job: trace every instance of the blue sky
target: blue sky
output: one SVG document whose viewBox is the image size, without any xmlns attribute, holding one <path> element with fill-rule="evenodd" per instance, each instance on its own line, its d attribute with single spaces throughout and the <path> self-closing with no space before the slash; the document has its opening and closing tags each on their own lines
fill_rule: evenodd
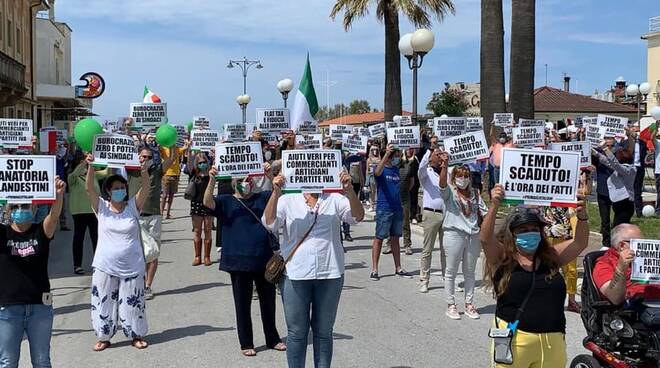
<svg viewBox="0 0 660 368">
<path fill-rule="evenodd" d="M 275 86 L 283 78 L 292 78 L 296 88 L 303 71 L 305 56 L 309 51 L 319 105 L 325 105 L 328 95 L 322 82 L 329 73 L 330 80 L 336 82 L 329 90 L 330 105 L 359 98 L 368 100 L 372 107 L 383 108 L 384 29 L 375 19 L 373 10 L 366 18 L 357 21 L 350 32 L 344 32 L 340 18 L 334 23 L 328 16 L 334 1 L 328 0 L 57 0 L 56 19 L 67 22 L 74 31 L 72 37 L 73 79 L 87 71 L 96 71 L 105 77 L 107 88 L 105 94 L 94 102 L 94 110 L 102 119 L 113 120 L 128 113 L 129 103 L 140 101 L 145 83 L 167 103 L 170 122 L 184 123 L 196 115 L 207 115 L 215 126 L 240 121 L 240 110 L 234 99 L 242 92 L 242 77 L 238 68 L 226 69 L 227 60 L 245 57 L 261 60 L 265 68 L 249 70 L 247 90 L 252 99 L 248 109 L 248 121 L 254 121 L 256 108 L 282 106 L 281 98 Z M 632 83 L 646 79 L 646 42 L 639 37 L 648 31 L 648 18 L 660 14 L 660 2 L 653 0 L 606 1 L 600 0 L 538 0 L 537 7 L 536 87 L 545 85 L 545 64 L 548 64 L 548 85 L 561 88 L 564 71 L 572 77 L 572 90 L 587 95 L 608 88 L 619 75 Z M 435 47 L 426 57 L 419 75 L 419 110 L 423 110 L 432 93 L 441 89 L 444 82 L 476 82 L 479 78 L 480 1 L 476 0 L 455 0 L 456 16 L 449 15 L 442 24 L 434 23 Z M 403 105 L 405 110 L 411 110 L 411 74 L 402 60 Z M 510 0 L 504 0 L 506 69 L 508 75 L 508 54 L 510 27 Z M 413 31 L 413 27 L 402 18 L 400 26 L 402 34 Z"/>
</svg>

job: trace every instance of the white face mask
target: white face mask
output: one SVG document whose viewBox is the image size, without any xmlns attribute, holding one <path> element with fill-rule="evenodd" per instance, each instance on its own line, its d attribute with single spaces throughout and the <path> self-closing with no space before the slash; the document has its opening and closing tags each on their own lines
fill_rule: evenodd
<svg viewBox="0 0 660 368">
<path fill-rule="evenodd" d="M 461 177 L 459 178 L 455 178 L 455 185 L 460 189 L 466 189 L 469 185 L 470 183 L 470 179 L 469 178 L 465 178 Z"/>
<path fill-rule="evenodd" d="M 264 152 L 264 159 L 268 161 L 271 160 L 272 156 L 272 152 L 268 150 L 269 151 Z"/>
</svg>

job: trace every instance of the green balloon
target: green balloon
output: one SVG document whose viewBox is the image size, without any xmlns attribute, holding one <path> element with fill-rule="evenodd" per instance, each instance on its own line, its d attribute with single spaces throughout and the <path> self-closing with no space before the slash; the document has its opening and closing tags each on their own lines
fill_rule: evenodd
<svg viewBox="0 0 660 368">
<path fill-rule="evenodd" d="M 166 124 L 161 126 L 157 129 L 155 139 L 158 144 L 164 147 L 171 147 L 175 145 L 177 140 L 177 132 L 175 127 L 169 124 Z"/>
<path fill-rule="evenodd" d="M 79 121 L 74 129 L 74 137 L 78 145 L 83 151 L 87 152 L 91 152 L 93 148 L 94 139 L 95 135 L 103 133 L 103 129 L 101 125 L 95 120 L 90 118 L 86 118 Z"/>
<path fill-rule="evenodd" d="M 193 122 L 191 121 L 190 120 L 187 124 L 187 131 L 190 132 L 191 132 L 191 131 L 193 127 Z"/>
</svg>

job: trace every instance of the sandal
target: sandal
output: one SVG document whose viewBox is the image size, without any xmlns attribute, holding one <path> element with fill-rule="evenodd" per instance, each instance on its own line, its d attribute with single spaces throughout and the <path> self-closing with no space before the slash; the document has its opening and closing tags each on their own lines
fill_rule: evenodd
<svg viewBox="0 0 660 368">
<path fill-rule="evenodd" d="M 137 339 L 133 339 L 132 343 L 131 345 L 137 349 L 141 350 L 146 348 L 148 347 L 148 343 L 144 340 L 139 338 Z"/>
<path fill-rule="evenodd" d="M 247 357 L 253 357 L 257 355 L 257 352 L 253 349 L 244 349 L 246 350 L 242 350 L 242 354 Z"/>
<path fill-rule="evenodd" d="M 271 349 L 282 352 L 286 351 L 287 349 L 286 345 L 282 342 L 279 342 L 279 343 L 272 347 L 271 348 Z"/>
<path fill-rule="evenodd" d="M 111 346 L 111 343 L 108 341 L 98 341 L 93 348 L 93 351 L 98 352 L 100 352 L 106 349 Z"/>
<path fill-rule="evenodd" d="M 575 301 L 570 300 L 568 303 L 566 310 L 570 312 L 579 313 L 577 314 L 581 313 L 581 308 L 580 304 Z"/>
</svg>

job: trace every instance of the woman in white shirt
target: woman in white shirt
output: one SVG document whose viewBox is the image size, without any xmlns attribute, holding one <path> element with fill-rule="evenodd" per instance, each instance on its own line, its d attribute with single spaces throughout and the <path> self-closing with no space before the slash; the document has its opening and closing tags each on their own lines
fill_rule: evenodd
<svg viewBox="0 0 660 368">
<path fill-rule="evenodd" d="M 94 170 L 90 168 L 94 159 L 89 153 L 86 159 L 88 165 L 86 187 L 92 208 L 98 219 L 98 243 L 93 262 L 94 273 L 92 277 L 91 306 L 92 324 L 98 340 L 93 349 L 100 352 L 110 346 L 110 341 L 120 325 L 126 337 L 132 339 L 132 345 L 139 350 L 149 346 L 143 338 L 148 330 L 145 308 L 144 288 L 145 284 L 145 260 L 140 237 L 139 215 L 150 191 L 150 179 L 147 169 L 152 161 L 144 161 L 141 170 L 141 188 L 134 197 L 129 199 L 127 180 L 118 174 L 107 178 L 103 188 L 106 199 L 99 196 L 94 187 Z"/>
<path fill-rule="evenodd" d="M 287 359 L 289 368 L 304 368 L 308 333 L 311 325 L 313 334 L 314 356 L 315 367 L 330 367 L 332 358 L 332 332 L 344 279 L 344 254 L 340 238 L 341 222 L 356 224 L 364 218 L 364 210 L 356 194 L 353 190 L 350 176 L 343 170 L 341 177 L 344 195 L 336 193 L 326 194 L 289 194 L 282 196 L 282 190 L 285 180 L 282 174 L 273 179 L 273 192 L 266 207 L 263 217 L 264 224 L 276 233 L 281 227 L 283 232 L 282 255 L 286 260 L 296 244 L 303 240 L 298 249 L 286 267 L 286 273 L 280 285 L 288 332 L 287 343 Z"/>
</svg>

